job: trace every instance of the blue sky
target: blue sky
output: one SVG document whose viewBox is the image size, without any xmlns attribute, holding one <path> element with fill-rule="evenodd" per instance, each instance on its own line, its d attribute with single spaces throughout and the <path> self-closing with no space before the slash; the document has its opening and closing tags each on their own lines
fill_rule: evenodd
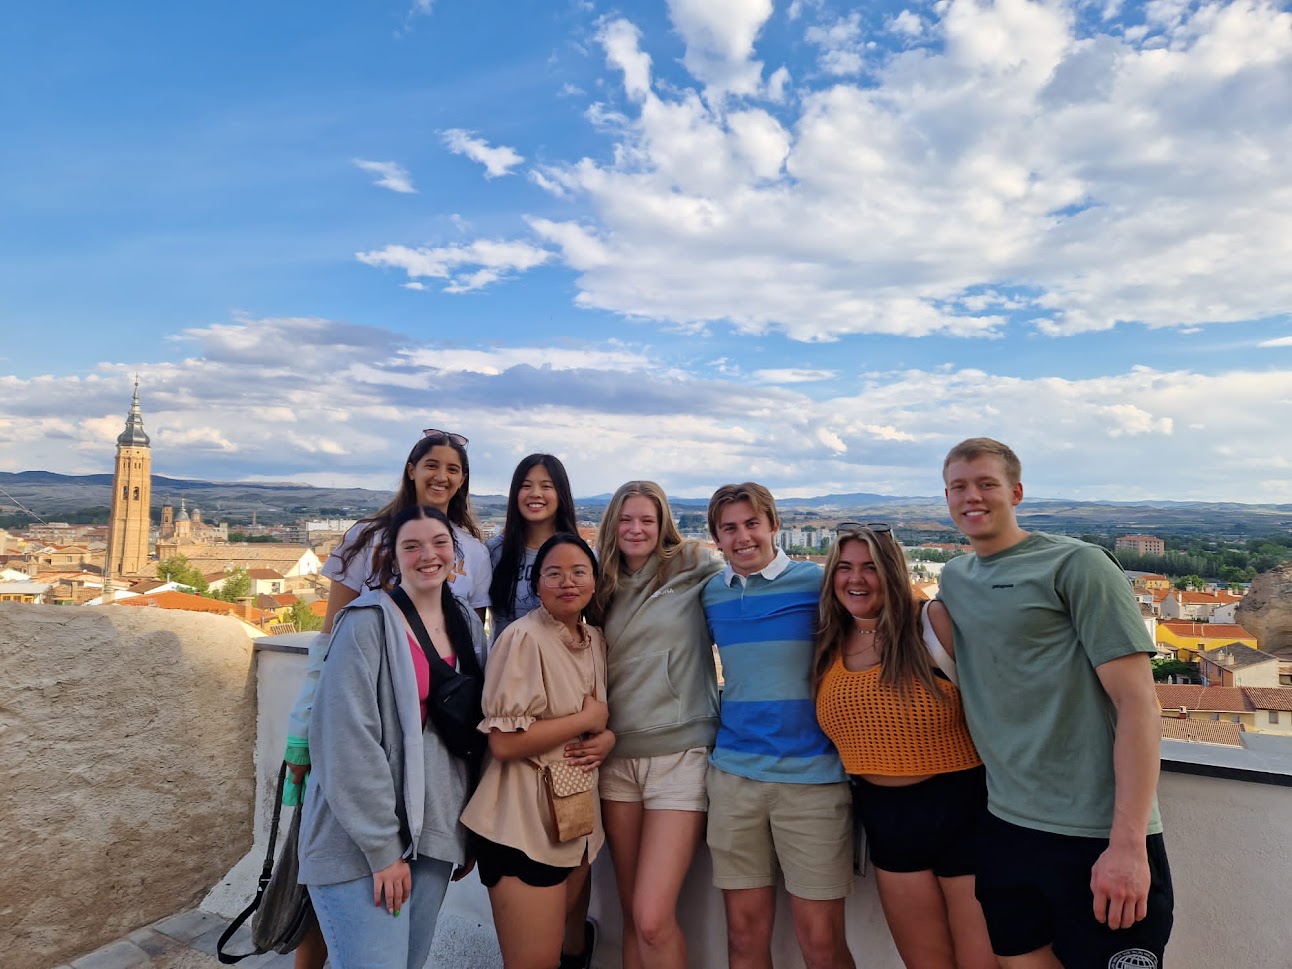
<svg viewBox="0 0 1292 969">
<path fill-rule="evenodd" d="M 105 471 L 137 371 L 158 473 L 390 487 L 421 426 L 449 427 L 471 436 L 475 489 L 502 491 L 517 459 L 535 449 L 561 455 L 580 494 L 611 490 L 627 477 L 654 477 L 677 495 L 701 496 L 723 481 L 755 476 L 786 496 L 844 491 L 936 494 L 942 453 L 961 437 L 989 433 L 1017 446 L 1032 495 L 1292 502 L 1292 16 L 1284 4 L 972 2 L 845 4 L 821 0 L 678 0 L 610 4 L 561 0 L 370 0 L 354 4 L 10 4 L 0 36 L 0 293 L 0 470 Z"/>
</svg>

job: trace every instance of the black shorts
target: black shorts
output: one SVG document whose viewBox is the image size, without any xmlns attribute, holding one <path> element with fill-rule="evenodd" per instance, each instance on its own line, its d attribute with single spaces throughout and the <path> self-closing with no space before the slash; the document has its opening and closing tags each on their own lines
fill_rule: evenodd
<svg viewBox="0 0 1292 969">
<path fill-rule="evenodd" d="M 1150 835 L 1146 840 L 1151 881 L 1145 918 L 1128 927 L 1114 930 L 1094 919 L 1091 869 L 1108 844 L 1106 839 L 1068 836 L 1021 827 L 987 814 L 981 827 L 976 892 L 986 918 L 993 949 L 998 956 L 1017 956 L 1051 945 L 1063 966 L 1121 969 L 1158 969 L 1173 923 L 1173 888 L 1162 834 Z"/>
<path fill-rule="evenodd" d="M 977 827 L 986 805 L 985 768 L 980 767 L 938 775 L 906 787 L 881 786 L 852 777 L 853 807 L 865 831 L 870 861 L 878 869 L 893 872 L 931 871 L 939 877 L 956 877 L 975 873 Z"/>
<path fill-rule="evenodd" d="M 503 876 L 512 876 L 533 887 L 552 887 L 563 883 L 575 869 L 552 866 L 536 862 L 519 849 L 493 842 L 475 835 L 472 840 L 481 882 L 488 888 L 495 887 Z"/>
</svg>

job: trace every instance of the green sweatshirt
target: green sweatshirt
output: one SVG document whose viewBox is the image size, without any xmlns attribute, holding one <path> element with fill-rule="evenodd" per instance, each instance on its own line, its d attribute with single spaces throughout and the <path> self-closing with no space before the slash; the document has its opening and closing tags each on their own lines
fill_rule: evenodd
<svg viewBox="0 0 1292 969">
<path fill-rule="evenodd" d="M 661 560 L 654 554 L 638 573 L 623 577 L 608 608 L 603 628 L 607 642 L 609 728 L 616 734 L 615 757 L 650 757 L 713 745 L 718 725 L 718 692 L 711 638 L 700 597 L 707 580 L 723 567 L 720 561 L 698 549 L 685 552 L 672 562 L 672 576 L 654 588 Z"/>
</svg>

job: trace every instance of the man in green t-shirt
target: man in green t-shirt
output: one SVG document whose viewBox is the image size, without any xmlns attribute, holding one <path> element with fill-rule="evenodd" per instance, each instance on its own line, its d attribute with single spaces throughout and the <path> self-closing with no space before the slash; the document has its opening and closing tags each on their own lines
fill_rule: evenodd
<svg viewBox="0 0 1292 969">
<path fill-rule="evenodd" d="M 1160 713 L 1148 660 L 1155 650 L 1120 566 L 1107 550 L 1072 538 L 1024 531 L 1015 514 L 1023 495 L 1020 460 L 1008 446 L 988 438 L 972 438 L 953 447 L 944 463 L 945 492 L 951 516 L 974 550 L 946 564 L 939 593 L 954 621 L 959 684 L 969 727 L 988 771 L 988 814 L 981 827 L 976 888 L 996 954 L 1005 969 L 1157 969 L 1172 926 L 1173 894 L 1155 795 L 1159 768 Z"/>
</svg>

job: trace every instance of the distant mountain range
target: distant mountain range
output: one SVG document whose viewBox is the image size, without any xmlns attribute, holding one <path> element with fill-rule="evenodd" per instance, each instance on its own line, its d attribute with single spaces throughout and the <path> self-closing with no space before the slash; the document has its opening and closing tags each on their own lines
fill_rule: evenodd
<svg viewBox="0 0 1292 969">
<path fill-rule="evenodd" d="M 1074 533 L 1149 531 L 1234 537 L 1292 530 L 1292 506 L 1163 500 L 1145 501 L 1086 501 L 1028 498 L 1018 510 L 1024 527 Z M 358 488 L 322 488 L 293 482 L 215 482 L 152 476 L 152 501 L 156 508 L 169 498 L 177 507 L 182 496 L 191 507 L 199 507 L 208 521 L 228 520 L 235 525 L 249 523 L 253 512 L 261 524 L 284 523 L 306 517 L 361 517 L 384 505 L 391 493 Z M 110 506 L 112 474 L 66 475 L 44 471 L 0 472 L 0 514 L 11 515 L 24 508 L 48 521 L 61 520 L 82 511 Z M 951 525 L 942 496 L 890 496 L 864 492 L 779 500 L 778 505 L 790 520 L 868 520 L 878 518 L 922 530 L 950 529 Z M 505 509 L 505 495 L 472 495 L 480 514 L 501 517 Z M 575 499 L 582 517 L 597 518 L 611 497 L 609 493 Z M 669 498 L 678 513 L 704 511 L 707 498 Z"/>
</svg>

